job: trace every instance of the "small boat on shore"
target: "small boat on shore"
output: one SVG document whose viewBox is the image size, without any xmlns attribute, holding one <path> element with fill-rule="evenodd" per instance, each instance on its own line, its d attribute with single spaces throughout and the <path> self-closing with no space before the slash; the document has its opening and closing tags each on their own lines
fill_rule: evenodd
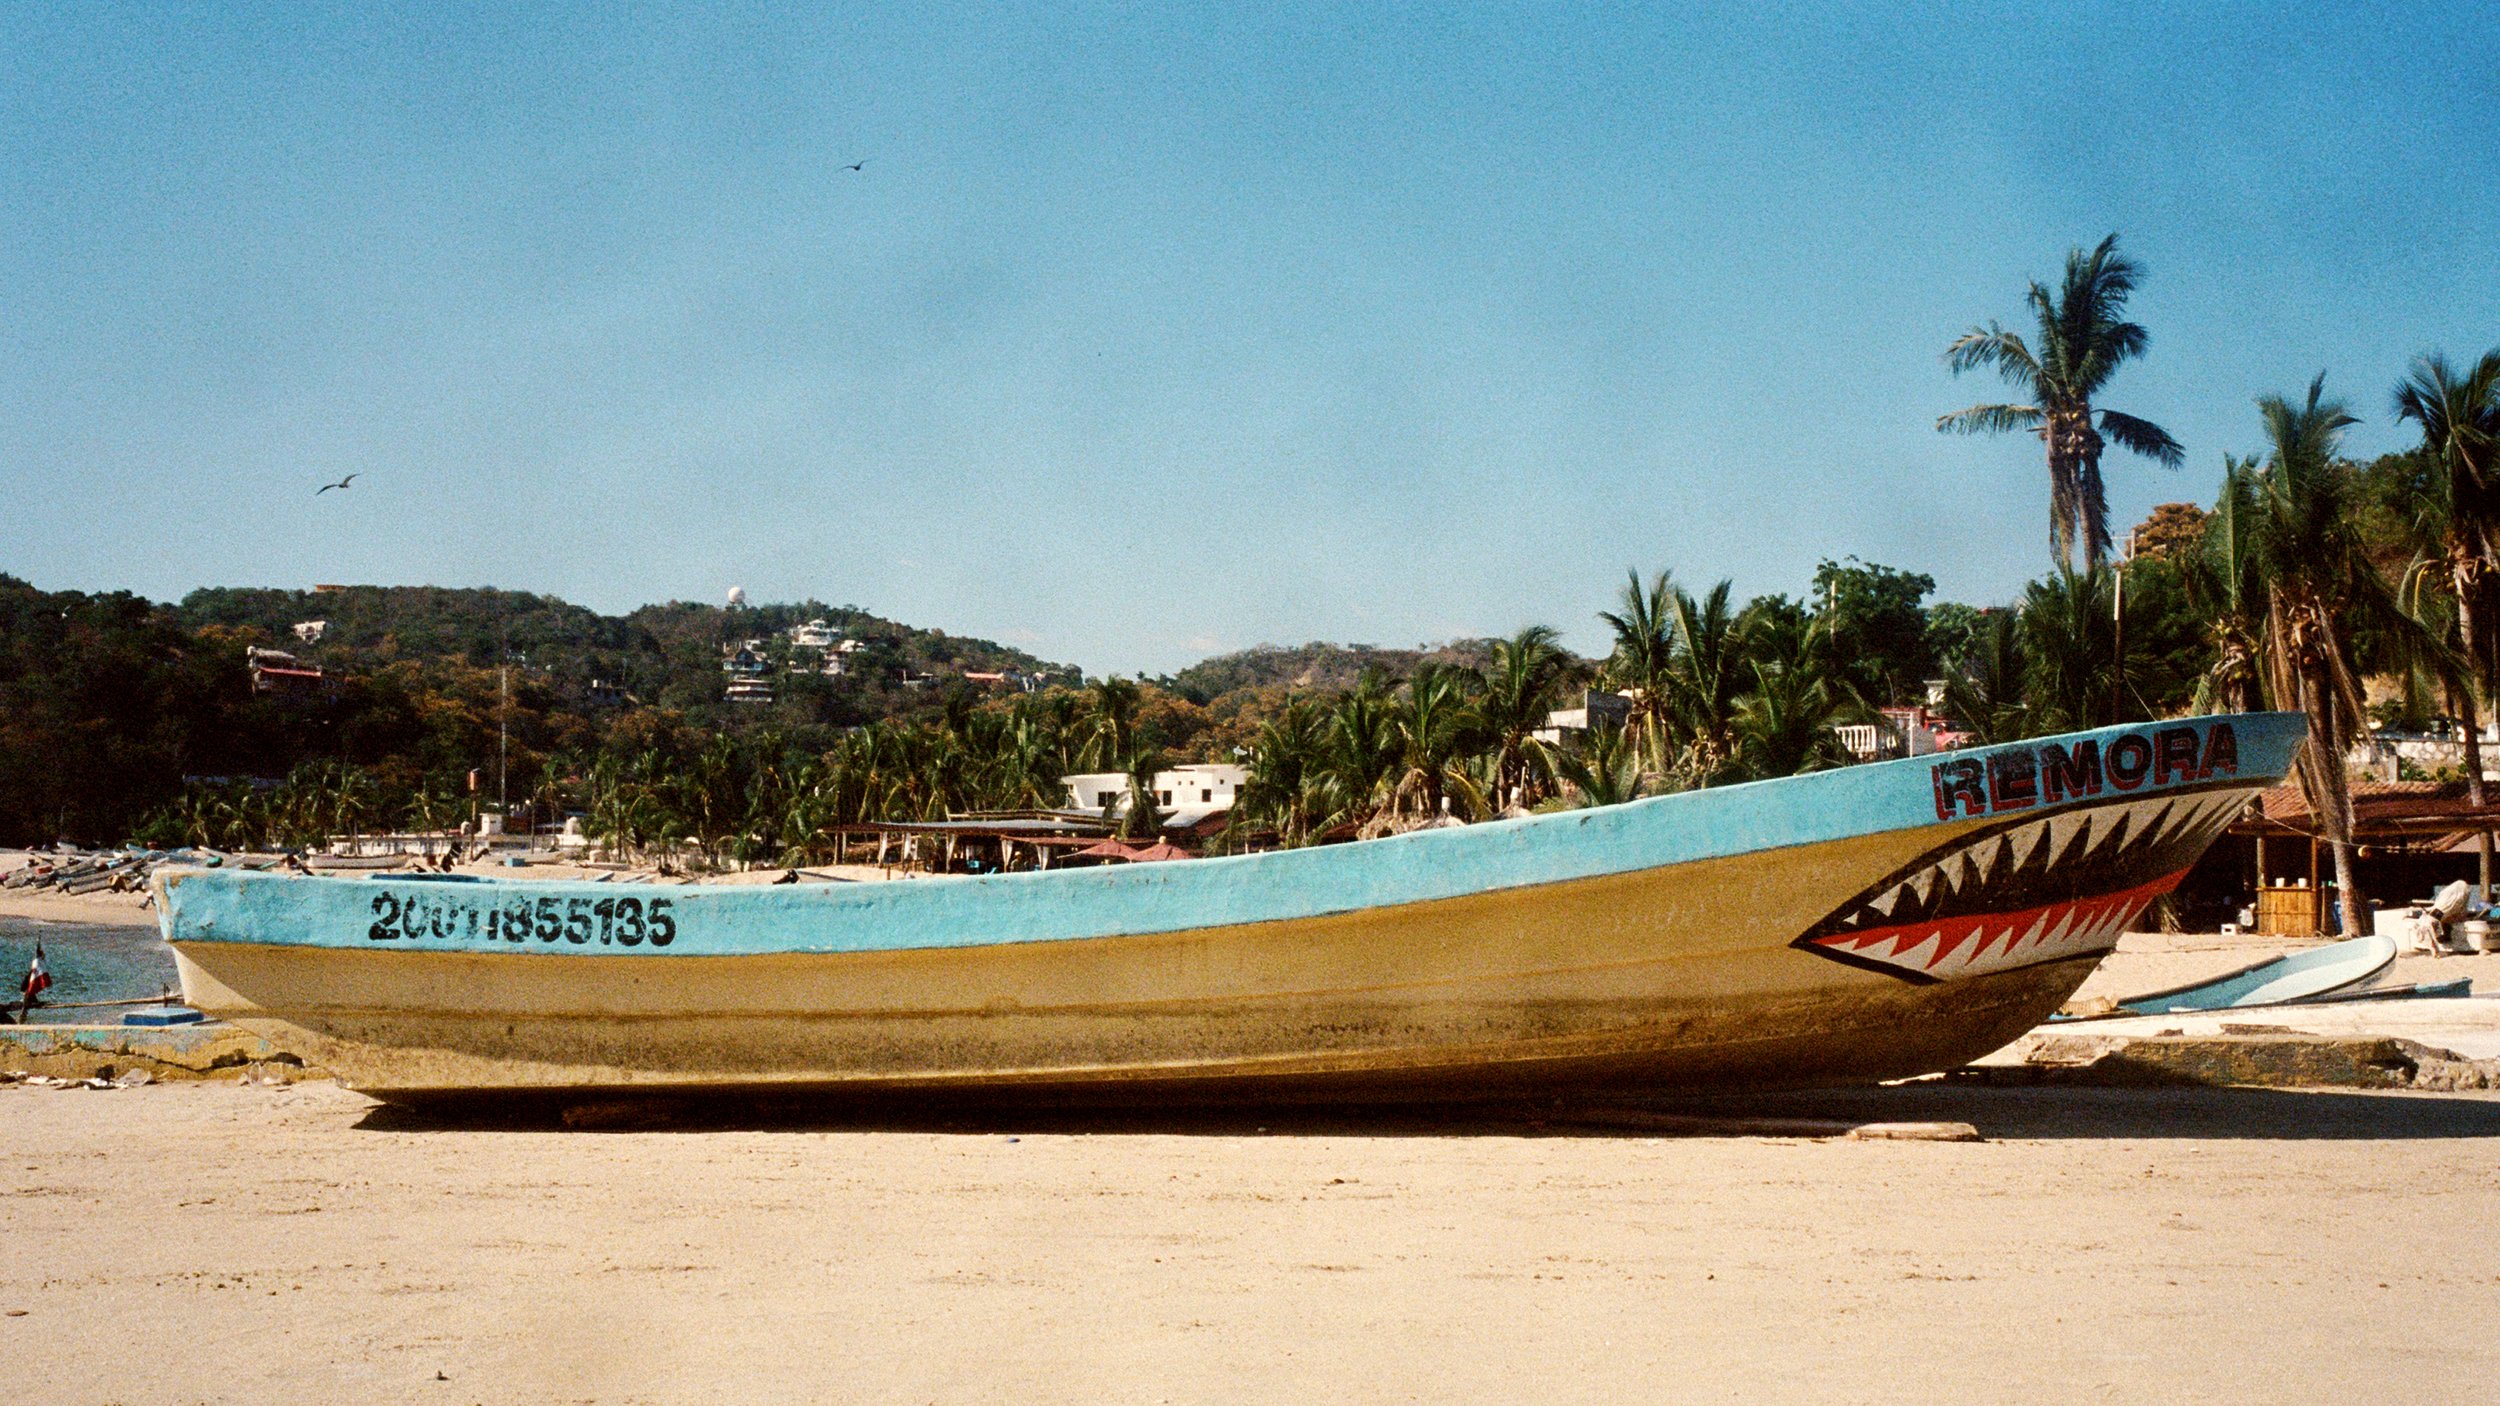
<svg viewBox="0 0 2500 1406">
<path fill-rule="evenodd" d="M 2032 1028 L 2070 996 L 2145 905 L 2171 890 L 2251 796 L 2285 776 L 2305 728 L 2298 714 L 2257 714 L 2136 725 L 1356 843 L 1215 859 L 890 883 L 618 889 L 616 885 L 434 876 L 303 877 L 210 870 L 158 875 L 160 919 L 191 1005 L 282 1043 L 376 1097 L 417 1103 L 495 1090 L 754 1088 L 880 1092 L 958 1089 L 1091 1099 L 1485 1097 L 1565 1089 L 1755 1088 L 1872 1081 L 1956 1067 Z"/>
</svg>

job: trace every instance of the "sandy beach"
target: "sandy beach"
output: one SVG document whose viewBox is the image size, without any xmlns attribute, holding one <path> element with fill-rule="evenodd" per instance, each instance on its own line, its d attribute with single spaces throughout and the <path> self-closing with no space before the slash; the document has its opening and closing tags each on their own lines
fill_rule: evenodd
<svg viewBox="0 0 2500 1406">
<path fill-rule="evenodd" d="M 320 1080 L 276 1088 L 219 1080 L 106 1091 L 0 1086 L 0 1375 L 17 1399 L 74 1402 L 1273 1401 L 1957 1400 L 2480 1400 L 2499 1363 L 2500 1096 L 2460 1094 L 1913 1086 L 1707 1105 L 1719 1113 L 1969 1121 L 1988 1140 L 1970 1145 L 1642 1135 L 1555 1120 L 1549 1110 L 1076 1119 L 1012 1113 L 808 1113 L 605 1131 L 421 1121 Z M 2225 971 L 2282 948 L 2270 939 L 2134 934 L 2086 990 L 2115 995 Z M 136 895 L 9 896 L 0 917 L 61 933 L 150 922 Z M 2500 958 L 2407 958 L 2389 980 L 2471 976 L 2488 992 Z"/>
<path fill-rule="evenodd" d="M 0 1354 L 19 1399 L 68 1402 L 1581 1401 L 2480 1400 L 2500 1362 L 2500 1253 L 2486 1231 L 2500 1213 L 2500 1100 L 2466 1095 L 1912 1088 L 1775 1101 L 1781 1110 L 1968 1119 L 1990 1142 L 1941 1144 L 1580 1135 L 1523 1121 L 1278 1120 L 1079 1125 L 1001 1116 L 950 1127 L 713 1127 L 626 1134 L 416 1124 L 325 1083 L 266 1089 L 219 1083 L 106 1092 L 0 1089 Z"/>
</svg>

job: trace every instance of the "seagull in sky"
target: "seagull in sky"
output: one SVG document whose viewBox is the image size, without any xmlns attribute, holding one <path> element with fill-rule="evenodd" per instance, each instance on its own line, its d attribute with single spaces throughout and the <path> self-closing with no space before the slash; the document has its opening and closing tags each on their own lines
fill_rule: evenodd
<svg viewBox="0 0 2500 1406">
<path fill-rule="evenodd" d="M 316 497 L 334 489 L 347 489 L 360 473 L 352 472 L 347 474 L 338 482 L 327 484 L 316 490 Z"/>
<path fill-rule="evenodd" d="M 865 163 L 864 160 L 846 165 L 840 168 L 852 172 L 862 172 Z"/>
</svg>

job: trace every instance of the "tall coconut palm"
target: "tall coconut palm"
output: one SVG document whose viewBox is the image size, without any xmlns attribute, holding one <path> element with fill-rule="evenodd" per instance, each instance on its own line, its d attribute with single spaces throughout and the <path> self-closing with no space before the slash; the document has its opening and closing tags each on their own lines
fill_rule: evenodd
<svg viewBox="0 0 2500 1406">
<path fill-rule="evenodd" d="M 2183 579 L 2188 599 L 2203 620 L 2214 661 L 2196 687 L 2199 706 L 2208 711 L 2253 711 L 2263 706 L 2263 641 L 2268 595 L 2252 533 L 2260 460 L 2225 456 L 2225 478 L 2214 512 L 2209 516 Z"/>
<path fill-rule="evenodd" d="M 2272 695 L 2307 714 L 2310 732 L 2297 767 L 2313 815 L 2332 848 L 2346 935 L 2361 932 L 2366 910 L 2354 867 L 2353 815 L 2345 755 L 2367 718 L 2352 647 L 2354 626 L 2401 631 L 2401 614 L 2365 554 L 2354 513 L 2358 491 L 2350 468 L 2338 458 L 2341 431 L 2358 421 L 2340 403 L 2323 397 L 2323 375 L 2313 381 L 2303 402 L 2268 395 L 2257 402 L 2271 449 L 2250 487 L 2251 545 L 2268 592 L 2264 645 Z"/>
<path fill-rule="evenodd" d="M 2464 666 L 2448 691 L 2463 730 L 2464 760 L 2471 802 L 2479 813 L 2485 802 L 2478 696 L 2487 701 L 2500 694 L 2500 631 L 2495 627 L 2495 607 L 2500 605 L 2494 553 L 2500 550 L 2500 349 L 2494 349 L 2461 374 L 2437 353 L 2417 358 L 2394 396 L 2394 414 L 2421 427 L 2424 474 L 2409 482 L 2402 509 L 2418 554 L 2406 580 L 2410 589 L 2444 591 Z M 2493 881 L 2493 835 L 2488 829 L 2478 832 L 2478 899 L 2487 901 Z"/>
<path fill-rule="evenodd" d="M 2163 429 L 2147 420 L 2097 407 L 2094 402 L 2122 364 L 2145 353 L 2150 337 L 2143 325 L 2123 319 L 2124 306 L 2141 274 L 2140 266 L 2117 252 L 2115 233 L 2091 250 L 2072 249 L 2058 289 L 2033 282 L 2026 299 L 2037 322 L 2036 345 L 1993 322 L 1965 333 L 1948 348 L 1944 360 L 1954 373 L 1992 367 L 2024 397 L 2020 403 L 1978 404 L 1938 418 L 1937 429 L 1954 434 L 2028 431 L 2044 440 L 2050 479 L 2051 542 L 2060 563 L 2071 565 L 2079 542 L 2086 565 L 2104 562 L 2111 546 L 2100 459 L 2108 442 L 2175 469 L 2183 459 L 2182 447 Z"/>
<path fill-rule="evenodd" d="M 1628 737 L 1642 749 L 1653 774 L 1666 772 L 1673 743 L 1675 658 L 1677 638 L 1674 616 L 1674 592 L 1668 572 L 1657 572 L 1645 589 L 1637 571 L 1632 571 L 1620 597 L 1620 610 L 1599 612 L 1616 639 L 1604 670 L 1613 686 L 1629 695 L 1630 711 L 1624 727 Z"/>
<path fill-rule="evenodd" d="M 1676 636 L 1670 671 L 1670 699 L 1678 730 L 1685 740 L 1685 770 L 1695 785 L 1706 786 L 1726 778 L 1735 759 L 1738 704 L 1747 684 L 1747 651 L 1737 612 L 1730 605 L 1731 581 L 1721 580 L 1699 601 L 1679 588 L 1672 593 L 1669 616 Z"/>
</svg>

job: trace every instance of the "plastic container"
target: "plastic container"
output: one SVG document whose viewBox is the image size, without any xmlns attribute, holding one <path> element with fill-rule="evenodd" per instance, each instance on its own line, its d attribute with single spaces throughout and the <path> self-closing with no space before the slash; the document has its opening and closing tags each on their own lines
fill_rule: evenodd
<svg viewBox="0 0 2500 1406">
<path fill-rule="evenodd" d="M 2485 954 L 2500 951 L 2500 934 L 2495 934 L 2495 925 L 2490 921 L 2479 919 L 2467 919 L 2459 925 L 2459 932 L 2465 946 L 2471 952 Z"/>
</svg>

